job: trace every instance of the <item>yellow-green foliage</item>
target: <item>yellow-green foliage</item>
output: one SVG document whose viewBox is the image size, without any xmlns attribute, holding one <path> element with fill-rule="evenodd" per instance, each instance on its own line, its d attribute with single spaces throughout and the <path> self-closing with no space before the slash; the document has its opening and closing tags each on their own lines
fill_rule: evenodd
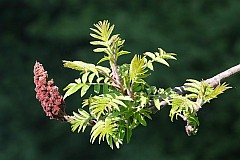
<svg viewBox="0 0 240 160">
<path fill-rule="evenodd" d="M 149 71 L 154 71 L 153 63 L 158 63 L 169 66 L 168 60 L 176 60 L 174 53 L 168 53 L 159 47 L 157 52 L 146 52 L 141 55 L 134 55 L 130 63 L 122 64 L 117 64 L 118 57 L 124 55 L 131 53 L 122 49 L 125 41 L 121 39 L 119 34 L 112 35 L 114 25 L 110 25 L 108 21 L 104 20 L 94 24 L 95 28 L 91 28 L 92 33 L 89 35 L 96 40 L 89 42 L 93 45 L 98 47 L 92 51 L 96 53 L 104 53 L 103 58 L 99 60 L 98 64 L 104 61 L 109 61 L 109 67 L 92 64 L 80 61 L 63 61 L 65 67 L 80 71 L 80 77 L 65 87 L 65 93 L 64 98 L 66 98 L 79 90 L 83 97 L 87 91 L 93 87 L 94 93 L 85 99 L 82 104 L 83 109 L 79 109 L 77 113 L 73 112 L 71 124 L 72 126 L 72 131 L 84 132 L 87 126 L 92 127 L 90 140 L 92 143 L 98 138 L 99 142 L 106 140 L 110 147 L 113 148 L 114 144 L 118 149 L 123 142 L 125 137 L 128 143 L 132 135 L 132 130 L 140 124 L 144 126 L 147 126 L 146 118 L 151 119 L 152 109 L 154 106 L 160 111 L 163 100 L 171 107 L 169 115 L 172 121 L 174 117 L 181 116 L 193 129 L 194 135 L 199 124 L 197 116 L 197 112 L 202 105 L 207 102 L 216 97 L 228 88 L 226 84 L 219 84 L 215 89 L 208 84 L 194 80 L 187 80 L 186 87 L 186 94 L 180 95 L 175 92 L 171 89 L 167 89 L 157 88 L 148 84 L 144 79 L 150 75 Z"/>
</svg>

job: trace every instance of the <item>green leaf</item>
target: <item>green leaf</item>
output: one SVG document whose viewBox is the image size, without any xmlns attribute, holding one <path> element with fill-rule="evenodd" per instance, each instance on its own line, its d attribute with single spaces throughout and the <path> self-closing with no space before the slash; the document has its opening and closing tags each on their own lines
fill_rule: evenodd
<svg viewBox="0 0 240 160">
<path fill-rule="evenodd" d="M 89 105 L 89 109 L 92 115 L 97 118 L 98 120 L 100 116 L 105 115 L 105 113 L 109 113 L 111 110 L 111 113 L 115 113 L 112 111 L 120 111 L 120 107 L 127 107 L 125 103 L 124 103 L 120 100 L 118 100 L 117 96 L 114 94 L 102 94 L 104 95 L 90 97 L 89 99 L 84 101 L 84 106 Z M 114 116 L 119 116 L 117 115 L 116 115 Z"/>
<path fill-rule="evenodd" d="M 140 98 L 140 106 L 143 107 L 146 105 L 149 99 L 145 96 L 143 95 L 141 95 Z"/>
<path fill-rule="evenodd" d="M 109 57 L 107 56 L 105 56 L 96 63 L 99 64 L 107 60 L 109 60 Z"/>
<path fill-rule="evenodd" d="M 93 143 L 97 137 L 102 133 L 100 132 L 102 132 L 106 129 L 104 128 L 105 122 L 101 120 L 99 121 L 92 127 L 91 134 L 90 142 Z"/>
<path fill-rule="evenodd" d="M 64 91 L 69 89 L 70 88 L 71 88 L 77 84 L 75 83 L 71 83 L 67 85 L 63 90 Z"/>
<path fill-rule="evenodd" d="M 148 61 L 147 66 L 149 69 L 153 71 L 154 70 L 153 65 L 151 61 Z"/>
<path fill-rule="evenodd" d="M 163 64 L 169 67 L 169 64 L 168 63 L 165 59 L 158 57 L 155 59 L 155 61 Z"/>
<path fill-rule="evenodd" d="M 160 104 L 161 106 L 160 101 L 158 96 L 154 96 L 153 98 L 155 107 L 159 110 L 160 110 Z"/>
<path fill-rule="evenodd" d="M 88 78 L 90 84 L 91 84 L 95 76 L 95 73 L 92 73 Z"/>
<path fill-rule="evenodd" d="M 89 29 L 91 30 L 99 35 L 102 33 L 98 30 L 93 28 L 92 28 Z"/>
<path fill-rule="evenodd" d="M 161 57 L 165 59 L 177 60 L 176 57 L 173 57 L 177 54 L 171 53 L 167 53 Z"/>
<path fill-rule="evenodd" d="M 214 90 L 207 95 L 206 94 L 206 98 L 208 101 L 214 98 L 215 98 L 220 94 L 221 94 L 228 89 L 232 88 L 227 85 L 229 84 L 223 83 L 223 84 L 219 84 L 217 87 L 216 86 Z"/>
<path fill-rule="evenodd" d="M 81 97 L 83 97 L 86 93 L 88 90 L 90 86 L 89 84 L 84 84 L 81 90 Z"/>
<path fill-rule="evenodd" d="M 198 90 L 200 90 L 201 86 L 201 82 L 198 81 L 193 79 L 189 79 L 185 80 L 188 81 L 183 85 L 190 87 L 190 88 L 194 88 Z"/>
<path fill-rule="evenodd" d="M 150 52 L 146 52 L 143 54 L 149 57 L 154 60 L 155 60 L 156 57 L 154 56 L 156 55 Z"/>
<path fill-rule="evenodd" d="M 94 92 L 98 94 L 100 93 L 100 84 L 95 84 L 94 87 Z"/>
<path fill-rule="evenodd" d="M 152 120 L 152 116 L 151 118 L 150 113 L 152 113 L 152 111 L 148 108 L 144 108 L 139 111 L 139 112 L 146 117 L 151 120 Z"/>
<path fill-rule="evenodd" d="M 161 58 L 166 59 L 170 59 L 175 60 L 177 59 L 173 56 L 177 55 L 174 53 L 167 53 L 163 50 L 164 49 L 158 48 L 159 52 Z"/>
<path fill-rule="evenodd" d="M 179 95 L 171 95 L 171 100 L 170 100 L 172 107 L 170 111 L 170 112 L 169 116 L 171 117 L 171 121 L 173 121 L 174 116 L 176 116 L 176 119 L 178 114 L 184 114 L 182 115 L 188 114 L 192 114 L 196 112 L 196 103 L 193 101 L 192 101 L 185 96 Z"/>
<path fill-rule="evenodd" d="M 90 28 L 92 31 L 96 33 L 97 34 L 90 34 L 92 37 L 106 42 L 106 40 L 107 42 L 114 28 L 114 25 L 110 26 L 110 23 L 106 20 L 102 21 L 100 21 L 96 24 L 93 25 L 97 28 L 96 29 Z"/>
<path fill-rule="evenodd" d="M 136 86 L 134 86 L 132 90 L 134 91 L 132 92 L 138 92 L 142 90 L 142 86 L 140 85 Z"/>
<path fill-rule="evenodd" d="M 64 61 L 64 67 L 69 68 L 76 70 L 87 72 L 92 72 L 96 74 L 98 77 L 98 72 L 95 65 L 93 64 L 87 63 L 80 61 L 65 61 L 64 59 L 63 63 Z"/>
<path fill-rule="evenodd" d="M 107 106 L 110 107 L 111 107 L 110 103 L 111 101 L 110 99 L 102 96 L 93 96 L 95 97 L 90 97 L 88 101 L 84 101 L 89 105 L 89 109 L 91 113 L 91 115 L 94 115 L 96 119 L 99 119 L 100 116 L 105 114 L 104 112 Z"/>
<path fill-rule="evenodd" d="M 112 137 L 107 135 L 106 137 L 108 145 L 112 148 L 110 149 L 113 149 L 113 138 Z"/>
<path fill-rule="evenodd" d="M 200 124 L 198 118 L 199 117 L 193 116 L 188 116 L 187 119 L 189 121 L 195 125 L 195 126 L 199 126 Z"/>
<path fill-rule="evenodd" d="M 145 58 L 141 58 L 141 56 L 139 56 L 135 55 L 131 62 L 130 67 L 129 74 L 131 81 L 135 82 L 135 81 L 139 79 L 139 77 L 144 75 L 147 72 L 145 62 Z"/>
<path fill-rule="evenodd" d="M 89 72 L 87 72 L 83 74 L 82 79 L 82 83 L 86 83 L 87 81 L 87 77 L 88 79 Z"/>
<path fill-rule="evenodd" d="M 121 138 L 120 140 L 119 138 L 114 136 L 113 138 L 115 145 L 118 149 L 120 148 L 120 144 L 122 144 Z M 113 147 L 112 148 L 113 150 Z"/>
<path fill-rule="evenodd" d="M 132 136 L 132 129 L 131 128 L 127 128 L 127 134 L 126 135 L 127 143 L 129 143 Z"/>
<path fill-rule="evenodd" d="M 196 88 L 188 87 L 183 90 L 187 91 L 197 94 L 199 93 L 199 90 Z"/>
<path fill-rule="evenodd" d="M 137 117 L 138 121 L 144 126 L 147 126 L 147 124 L 144 118 L 141 114 L 138 114 Z"/>
<path fill-rule="evenodd" d="M 109 43 L 102 41 L 91 41 L 90 44 L 95 45 L 101 45 L 107 47 L 107 44 Z M 104 50 L 99 52 L 103 52 L 106 48 L 99 48 L 101 51 L 102 49 Z M 95 48 L 95 50 L 96 50 L 96 49 Z"/>
<path fill-rule="evenodd" d="M 80 89 L 83 85 L 81 82 L 80 84 L 72 85 L 72 87 L 68 89 L 63 98 L 64 99 L 69 96 L 71 95 Z"/>
<path fill-rule="evenodd" d="M 105 52 L 106 48 L 97 48 L 92 51 L 96 52 Z"/>
<path fill-rule="evenodd" d="M 115 119 L 106 118 L 105 120 L 100 120 L 92 127 L 91 134 L 90 142 L 93 143 L 98 136 L 99 140 L 99 144 L 102 140 L 103 142 L 105 138 L 107 139 L 107 143 L 109 144 L 111 148 L 113 148 L 112 144 L 112 140 L 109 139 L 112 138 L 117 148 L 119 148 L 119 144 L 122 144 L 122 142 L 117 136 L 117 128 L 116 121 L 119 120 L 115 118 Z"/>
<path fill-rule="evenodd" d="M 108 92 L 108 85 L 107 84 L 103 84 L 103 94 L 107 94 Z"/>
<path fill-rule="evenodd" d="M 144 55 L 149 57 L 153 60 L 150 62 L 154 61 L 165 65 L 169 67 L 169 65 L 167 61 L 166 60 L 168 59 L 175 60 L 177 59 L 173 56 L 177 55 L 173 53 L 167 53 L 163 50 L 160 48 L 158 48 L 159 52 L 152 53 L 150 52 L 145 52 Z M 148 69 L 149 67 L 151 70 L 152 66 L 151 65 L 153 64 L 149 63 L 148 65 Z"/>
<path fill-rule="evenodd" d="M 105 78 L 102 77 L 98 77 L 100 78 L 97 78 L 96 82 L 97 80 L 97 83 L 101 83 L 99 82 Z"/>
<path fill-rule="evenodd" d="M 101 66 L 96 66 L 97 71 L 99 71 L 101 73 L 105 76 L 109 76 L 109 74 L 111 71 L 109 68 Z"/>
<path fill-rule="evenodd" d="M 125 104 L 121 101 L 117 99 L 113 99 L 112 101 L 117 104 L 124 107 L 127 107 L 126 104 Z"/>
<path fill-rule="evenodd" d="M 90 33 L 90 36 L 97 39 L 102 40 L 102 37 L 98 35 Z M 92 29 L 91 27 L 90 29 Z"/>
<path fill-rule="evenodd" d="M 82 109 L 78 109 L 78 112 L 80 113 L 77 113 L 73 112 L 74 118 L 71 122 L 70 120 L 72 131 L 74 132 L 78 127 L 78 133 L 82 130 L 83 133 L 85 129 L 86 128 L 89 121 L 91 117 L 90 116 L 87 112 Z"/>
<path fill-rule="evenodd" d="M 132 52 L 124 51 L 123 50 L 117 53 L 119 54 L 117 55 L 118 57 L 122 55 L 129 54 Z"/>
</svg>

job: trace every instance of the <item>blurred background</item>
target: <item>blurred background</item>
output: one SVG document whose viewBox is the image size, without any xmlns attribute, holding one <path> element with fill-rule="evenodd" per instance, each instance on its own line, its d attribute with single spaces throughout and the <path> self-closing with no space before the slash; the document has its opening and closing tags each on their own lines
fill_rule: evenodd
<svg viewBox="0 0 240 160">
<path fill-rule="evenodd" d="M 141 54 L 146 51 L 157 51 L 158 46 L 169 52 L 176 52 L 178 60 L 170 62 L 171 68 L 155 64 L 155 71 L 148 80 L 150 84 L 165 88 L 182 85 L 187 78 L 191 78 L 200 80 L 209 78 L 222 71 L 240 63 L 240 0 L 201 0 L 196 1 L 188 0 L 148 0 L 136 0 L 132 1 L 114 0 L 105 0 L 101 1 L 85 0 L 0 0 L 0 7 L 0 137 L 0 160 L 34 160 L 49 159 L 53 160 L 104 159 L 120 160 L 124 159 L 139 160 L 151 159 L 178 160 L 186 160 L 199 159 L 203 160 L 216 159 L 238 159 L 240 146 L 240 74 L 236 75 L 227 80 L 233 88 L 203 107 L 199 112 L 199 116 L 201 125 L 197 136 L 188 137 L 184 129 L 185 123 L 180 120 L 172 123 L 168 117 L 169 111 L 167 107 L 153 116 L 153 120 L 149 121 L 147 127 L 140 126 L 133 131 L 133 136 L 130 143 L 122 145 L 120 149 L 111 150 L 104 141 L 101 145 L 89 143 L 89 128 L 84 134 L 72 133 L 69 124 L 47 119 L 39 103 L 35 98 L 33 79 L 33 67 L 36 60 L 40 61 L 48 71 L 49 77 L 54 79 L 63 95 L 62 89 L 77 77 L 79 72 L 63 68 L 61 60 L 78 60 L 95 63 L 104 55 L 91 53 L 93 48 L 88 42 L 91 41 L 89 28 L 100 20 L 108 19 L 112 23 L 116 25 L 114 33 L 120 33 L 122 38 L 126 40 L 124 49 L 134 53 L 126 58 L 120 59 L 120 63 L 128 63 L 134 54 Z M 66 112 L 70 114 L 81 106 L 81 99 L 78 93 L 66 99 L 67 105 Z"/>
</svg>

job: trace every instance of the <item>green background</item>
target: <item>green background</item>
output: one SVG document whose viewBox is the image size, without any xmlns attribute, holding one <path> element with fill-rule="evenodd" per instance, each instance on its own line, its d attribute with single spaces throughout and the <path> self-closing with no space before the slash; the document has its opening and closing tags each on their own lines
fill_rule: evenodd
<svg viewBox="0 0 240 160">
<path fill-rule="evenodd" d="M 0 0 L 0 6 L 0 137 L 0 160 L 7 160 L 19 159 L 26 160 L 34 160 L 49 159 L 53 160 L 104 159 L 120 160 L 124 159 L 139 160 L 151 159 L 178 160 L 184 160 L 199 159 L 203 160 L 216 159 L 237 159 L 240 155 L 240 89 L 239 84 L 240 76 L 236 75 L 226 81 L 234 87 L 199 111 L 199 115 L 201 126 L 197 136 L 189 137 L 185 134 L 184 123 L 180 120 L 172 123 L 168 117 L 169 111 L 167 107 L 153 116 L 153 120 L 148 122 L 148 127 L 139 127 L 133 131 L 133 136 L 130 143 L 122 145 L 120 149 L 111 150 L 104 141 L 101 145 L 89 143 L 89 129 L 83 134 L 71 133 L 69 124 L 51 120 L 46 117 L 39 103 L 35 98 L 32 69 L 36 60 L 40 61 L 48 72 L 50 78 L 54 78 L 55 84 L 59 86 L 61 94 L 64 87 L 78 77 L 78 72 L 63 68 L 61 60 L 78 60 L 95 63 L 103 56 L 92 52 L 93 47 L 88 43 L 91 39 L 89 35 L 91 26 L 100 20 L 107 19 L 116 26 L 114 33 L 120 33 L 122 38 L 126 40 L 124 49 L 134 53 L 126 58 L 120 58 L 120 63 L 128 63 L 134 54 L 141 54 L 146 51 L 157 51 L 158 46 L 169 52 L 176 52 L 178 60 L 170 62 L 171 68 L 155 64 L 155 71 L 148 80 L 150 84 L 165 88 L 182 85 L 187 78 L 191 78 L 200 80 L 208 78 L 240 62 L 240 1 L 236 0 L 178 0 L 148 0 L 120 1 L 114 0 L 104 0 L 100 1 L 86 0 Z M 81 99 L 78 93 L 66 99 L 67 105 L 66 112 L 70 114 L 81 106 Z"/>
</svg>

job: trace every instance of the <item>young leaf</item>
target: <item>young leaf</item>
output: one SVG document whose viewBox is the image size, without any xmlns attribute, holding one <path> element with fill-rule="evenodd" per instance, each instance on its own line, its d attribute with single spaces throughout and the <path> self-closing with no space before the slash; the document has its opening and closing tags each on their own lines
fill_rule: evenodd
<svg viewBox="0 0 240 160">
<path fill-rule="evenodd" d="M 91 41 L 90 44 L 95 45 L 101 45 L 107 47 L 107 42 L 99 41 Z M 107 48 L 99 48 L 101 51 L 101 49 L 105 50 Z M 99 51 L 95 51 L 93 52 L 97 52 Z M 95 48 L 95 50 L 96 50 L 96 49 Z"/>
<path fill-rule="evenodd" d="M 156 55 L 150 52 L 146 52 L 143 54 L 149 57 L 154 60 L 155 60 L 156 57 L 154 56 Z"/>
<path fill-rule="evenodd" d="M 107 135 L 106 134 L 106 139 L 108 144 L 111 148 L 112 150 L 113 148 L 113 138 L 111 136 Z"/>
<path fill-rule="evenodd" d="M 97 71 L 101 73 L 105 76 L 109 76 L 109 74 L 111 71 L 109 68 L 101 66 L 96 66 Z"/>
<path fill-rule="evenodd" d="M 100 120 L 92 127 L 91 134 L 90 142 L 93 143 L 98 136 L 99 139 L 99 143 L 105 139 L 106 138 L 108 143 L 112 149 L 113 146 L 111 146 L 112 142 L 113 141 L 108 138 L 112 138 L 117 148 L 119 148 L 119 144 L 122 144 L 121 140 L 117 137 L 117 126 L 115 122 L 119 119 L 113 119 L 107 118 L 104 120 Z"/>
<path fill-rule="evenodd" d="M 132 135 L 132 129 L 131 128 L 127 128 L 127 134 L 126 135 L 127 143 L 129 143 Z"/>
<path fill-rule="evenodd" d="M 117 104 L 124 107 L 127 107 L 126 104 L 125 104 L 121 101 L 117 99 L 113 99 L 112 101 Z"/>
<path fill-rule="evenodd" d="M 124 51 L 123 50 L 119 52 L 117 56 L 119 57 L 119 56 L 127 54 L 130 54 L 132 52 Z"/>
<path fill-rule="evenodd" d="M 110 23 L 106 20 L 102 21 L 99 21 L 98 24 L 94 24 L 94 26 L 98 29 L 89 28 L 97 34 L 90 34 L 92 37 L 106 42 L 106 40 L 107 42 L 114 28 L 114 26 L 113 24 L 110 28 Z"/>
<path fill-rule="evenodd" d="M 115 110 L 120 111 L 120 108 L 118 107 L 126 107 L 126 104 L 125 104 L 121 101 L 117 99 L 114 95 L 110 94 L 105 94 L 103 95 L 90 97 L 87 101 L 84 101 L 84 106 L 89 105 L 89 108 L 92 115 L 95 115 L 93 116 L 97 118 L 95 119 L 99 119 L 100 116 L 105 115 L 105 113 L 110 113 L 108 112 L 113 111 Z M 116 116 L 118 116 L 117 114 Z"/>
<path fill-rule="evenodd" d="M 102 37 L 98 35 L 90 33 L 90 36 L 97 39 L 102 40 Z M 94 30 L 92 28 L 89 29 Z M 91 42 L 90 41 L 90 43 L 91 43 Z"/>
<path fill-rule="evenodd" d="M 63 90 L 64 91 L 69 89 L 70 88 L 71 88 L 77 84 L 75 83 L 71 83 L 67 85 Z"/>
<path fill-rule="evenodd" d="M 91 84 L 95 76 L 95 73 L 92 73 L 88 78 L 90 84 Z"/>
<path fill-rule="evenodd" d="M 95 84 L 94 87 L 94 92 L 98 94 L 100 93 L 100 84 Z"/>
<path fill-rule="evenodd" d="M 148 61 L 147 66 L 149 69 L 153 71 L 154 70 L 153 65 L 151 61 Z"/>
<path fill-rule="evenodd" d="M 108 85 L 107 84 L 103 84 L 103 94 L 107 94 L 108 92 Z"/>
<path fill-rule="evenodd" d="M 70 121 L 73 133 L 78 127 L 78 133 L 82 130 L 83 133 L 86 127 L 87 127 L 87 123 L 88 123 L 91 117 L 90 116 L 87 112 L 82 109 L 78 109 L 78 112 L 80 113 L 77 113 L 73 112 L 74 118 L 72 121 Z"/>
<path fill-rule="evenodd" d="M 95 65 L 93 64 L 87 63 L 80 61 L 65 61 L 64 59 L 63 63 L 64 61 L 64 67 L 69 68 L 76 70 L 87 72 L 92 72 L 96 74 L 98 77 L 98 72 Z"/>
<path fill-rule="evenodd" d="M 140 123 L 144 126 L 147 126 L 147 124 L 144 118 L 141 114 L 137 114 L 137 118 Z"/>
<path fill-rule="evenodd" d="M 86 93 L 90 86 L 89 84 L 84 84 L 81 90 L 81 97 L 83 97 Z"/>
<path fill-rule="evenodd" d="M 97 62 L 97 64 L 101 64 L 100 63 L 110 59 L 109 57 L 105 56 Z"/>
<path fill-rule="evenodd" d="M 87 72 L 83 74 L 82 79 L 82 83 L 86 83 L 87 82 L 87 78 L 89 74 L 89 72 Z"/>
<path fill-rule="evenodd" d="M 226 90 L 232 88 L 227 85 L 229 84 L 224 83 L 223 84 L 219 84 L 213 91 L 206 96 L 207 101 L 211 100 L 211 99 L 215 98 L 220 94 L 221 94 Z"/>
<path fill-rule="evenodd" d="M 143 95 L 141 95 L 140 98 L 140 106 L 143 107 L 146 105 L 149 99 L 145 96 Z"/>
<path fill-rule="evenodd" d="M 158 48 L 159 52 L 161 58 L 166 59 L 170 59 L 175 60 L 177 59 L 173 56 L 177 55 L 174 53 L 167 53 L 163 50 L 164 49 Z"/>
<path fill-rule="evenodd" d="M 142 108 L 139 112 L 144 116 L 151 120 L 152 120 L 152 116 L 151 118 L 150 113 L 152 113 L 152 111 L 148 108 Z"/>
<path fill-rule="evenodd" d="M 169 67 L 169 64 L 168 63 L 165 59 L 158 57 L 155 59 L 155 61 L 163 64 Z"/>
<path fill-rule="evenodd" d="M 96 82 L 97 80 L 97 83 L 101 83 L 99 82 L 105 78 L 102 77 L 98 77 L 100 78 L 97 78 Z"/>
<path fill-rule="evenodd" d="M 69 96 L 71 95 L 80 89 L 83 85 L 82 83 L 79 84 L 71 85 L 71 88 L 68 89 L 63 98 L 64 99 Z"/>
<path fill-rule="evenodd" d="M 187 118 L 187 120 L 194 124 L 194 126 L 199 126 L 200 124 L 198 118 L 198 117 L 192 115 L 188 115 Z"/>
<path fill-rule="evenodd" d="M 145 59 L 140 56 L 135 55 L 131 62 L 130 67 L 129 73 L 130 77 L 130 78 L 134 83 L 138 78 L 139 80 L 139 77 L 144 75 L 147 72 L 145 63 Z"/>
<path fill-rule="evenodd" d="M 159 110 L 160 110 L 160 101 L 158 96 L 154 96 L 153 98 L 155 107 Z"/>
</svg>

